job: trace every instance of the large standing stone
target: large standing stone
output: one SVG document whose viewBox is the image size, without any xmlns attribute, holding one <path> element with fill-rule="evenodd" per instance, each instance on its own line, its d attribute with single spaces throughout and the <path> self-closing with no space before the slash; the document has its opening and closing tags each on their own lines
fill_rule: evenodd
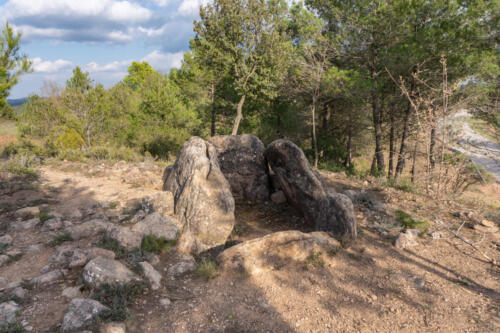
<svg viewBox="0 0 500 333">
<path fill-rule="evenodd" d="M 258 138 L 250 134 L 242 135 L 229 135 L 212 137 L 210 141 L 217 149 L 219 164 L 222 172 L 230 184 L 232 192 L 235 195 L 254 202 L 265 201 L 269 199 L 269 182 L 267 163 L 264 155 L 265 151 L 265 146 Z"/>
<path fill-rule="evenodd" d="M 224 244 L 234 225 L 234 201 L 229 184 L 220 170 L 215 146 L 199 137 L 193 137 L 184 144 L 174 165 L 168 173 L 163 189 L 173 193 L 175 205 L 175 214 L 180 223 L 180 230 L 178 242 L 178 249 L 183 252 L 199 253 L 205 250 Z"/>
<path fill-rule="evenodd" d="M 72 300 L 68 307 L 67 311 L 63 319 L 61 330 L 63 333 L 70 332 L 74 332 L 82 330 L 94 324 L 95 324 L 97 317 L 100 313 L 109 309 L 109 308 L 94 300 L 88 299 L 78 298 Z"/>
<path fill-rule="evenodd" d="M 268 147 L 265 154 L 269 164 L 277 179 L 282 190 L 285 194 L 289 203 L 301 211 L 308 222 L 315 225 L 317 230 L 331 232 L 337 237 L 343 240 L 351 239 L 356 237 L 356 225 L 354 217 L 353 206 L 351 201 L 347 196 L 325 189 L 321 181 L 310 166 L 302 150 L 293 143 L 287 140 L 280 139 L 271 143 Z"/>
<path fill-rule="evenodd" d="M 83 271 L 83 278 L 85 282 L 94 287 L 105 283 L 112 284 L 114 283 L 125 284 L 138 279 L 138 277 L 124 265 L 117 261 L 102 257 L 98 257 L 88 262 Z"/>
<path fill-rule="evenodd" d="M 341 247 L 340 243 L 324 232 L 303 233 L 299 231 L 291 230 L 293 231 L 283 231 L 270 234 L 263 237 L 243 242 L 223 251 L 216 259 L 222 267 L 229 268 L 244 272 L 253 275 L 284 266 L 290 263 L 297 262 L 304 262 L 309 256 L 326 255 L 339 251 Z"/>
</svg>

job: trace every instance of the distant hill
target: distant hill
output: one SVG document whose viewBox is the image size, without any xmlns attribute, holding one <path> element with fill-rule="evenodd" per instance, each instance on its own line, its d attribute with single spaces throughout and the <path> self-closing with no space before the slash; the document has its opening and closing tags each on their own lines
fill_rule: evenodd
<svg viewBox="0 0 500 333">
<path fill-rule="evenodd" d="M 19 106 L 24 104 L 27 100 L 27 98 L 21 98 L 17 99 L 7 99 L 8 104 L 13 107 Z"/>
</svg>

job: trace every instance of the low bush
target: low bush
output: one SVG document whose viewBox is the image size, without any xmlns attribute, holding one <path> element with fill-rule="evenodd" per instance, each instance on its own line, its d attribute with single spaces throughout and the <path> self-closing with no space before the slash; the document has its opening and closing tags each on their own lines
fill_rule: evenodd
<svg viewBox="0 0 500 333">
<path fill-rule="evenodd" d="M 103 284 L 94 289 L 92 298 L 98 301 L 110 309 L 100 313 L 100 317 L 104 322 L 119 321 L 125 321 L 131 316 L 127 307 L 146 291 L 149 290 L 146 283 L 138 281 L 134 281 L 126 284 Z"/>
<path fill-rule="evenodd" d="M 197 270 L 196 272 L 198 276 L 207 279 L 207 280 L 212 278 L 216 276 L 217 266 L 215 262 L 211 260 L 207 259 L 205 259 L 200 263 L 198 265 Z"/>
<path fill-rule="evenodd" d="M 154 235 L 150 234 L 151 235 L 144 236 L 142 240 L 141 246 L 141 250 L 148 252 L 155 253 L 168 252 L 170 251 L 172 246 L 175 245 L 175 240 L 171 241 L 166 240 L 164 237 L 158 237 Z"/>
<path fill-rule="evenodd" d="M 324 267 L 325 263 L 320 252 L 315 252 L 307 257 L 306 260 L 306 264 L 312 265 L 313 266 L 317 268 Z"/>
<path fill-rule="evenodd" d="M 413 219 L 409 214 L 403 211 L 399 210 L 398 209 L 395 213 L 397 221 L 403 226 L 406 228 L 411 229 L 418 229 L 422 231 L 422 232 L 426 232 L 427 229 L 429 225 L 429 221 L 425 220 L 420 221 L 418 220 Z"/>
<path fill-rule="evenodd" d="M 71 241 L 73 240 L 69 232 L 64 232 L 64 233 L 54 236 L 52 240 L 49 244 L 50 246 L 55 247 L 60 245 L 67 241 Z"/>
</svg>

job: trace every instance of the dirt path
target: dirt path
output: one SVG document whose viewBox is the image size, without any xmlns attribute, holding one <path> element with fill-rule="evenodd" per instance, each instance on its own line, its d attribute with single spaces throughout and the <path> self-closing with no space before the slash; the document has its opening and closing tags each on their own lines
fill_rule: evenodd
<svg viewBox="0 0 500 333">
<path fill-rule="evenodd" d="M 500 182 L 500 145 L 487 139 L 473 131 L 469 125 L 468 120 L 472 115 L 466 110 L 461 110 L 461 111 L 453 115 L 450 120 L 452 126 L 456 132 L 458 139 L 454 148 L 463 153 L 468 155 L 475 164 L 480 165 L 493 175 L 497 182 Z"/>
</svg>

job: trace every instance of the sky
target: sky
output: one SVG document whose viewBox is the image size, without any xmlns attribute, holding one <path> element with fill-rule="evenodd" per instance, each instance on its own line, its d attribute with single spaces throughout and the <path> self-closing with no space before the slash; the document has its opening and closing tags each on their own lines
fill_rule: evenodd
<svg viewBox="0 0 500 333">
<path fill-rule="evenodd" d="M 17 31 L 22 33 L 21 52 L 27 54 L 33 63 L 34 73 L 24 75 L 11 92 L 10 98 L 22 98 L 34 93 L 39 94 L 44 82 L 55 82 L 63 86 L 70 76 L 74 67 L 79 66 L 90 73 L 91 78 L 108 88 L 123 78 L 131 61 L 146 61 L 159 71 L 168 72 L 170 68 L 180 66 L 183 54 L 188 48 L 189 39 L 193 36 L 193 22 L 198 16 L 199 6 L 208 0 L 0 0 L 0 24 L 4 25 L 6 21 Z"/>
</svg>

